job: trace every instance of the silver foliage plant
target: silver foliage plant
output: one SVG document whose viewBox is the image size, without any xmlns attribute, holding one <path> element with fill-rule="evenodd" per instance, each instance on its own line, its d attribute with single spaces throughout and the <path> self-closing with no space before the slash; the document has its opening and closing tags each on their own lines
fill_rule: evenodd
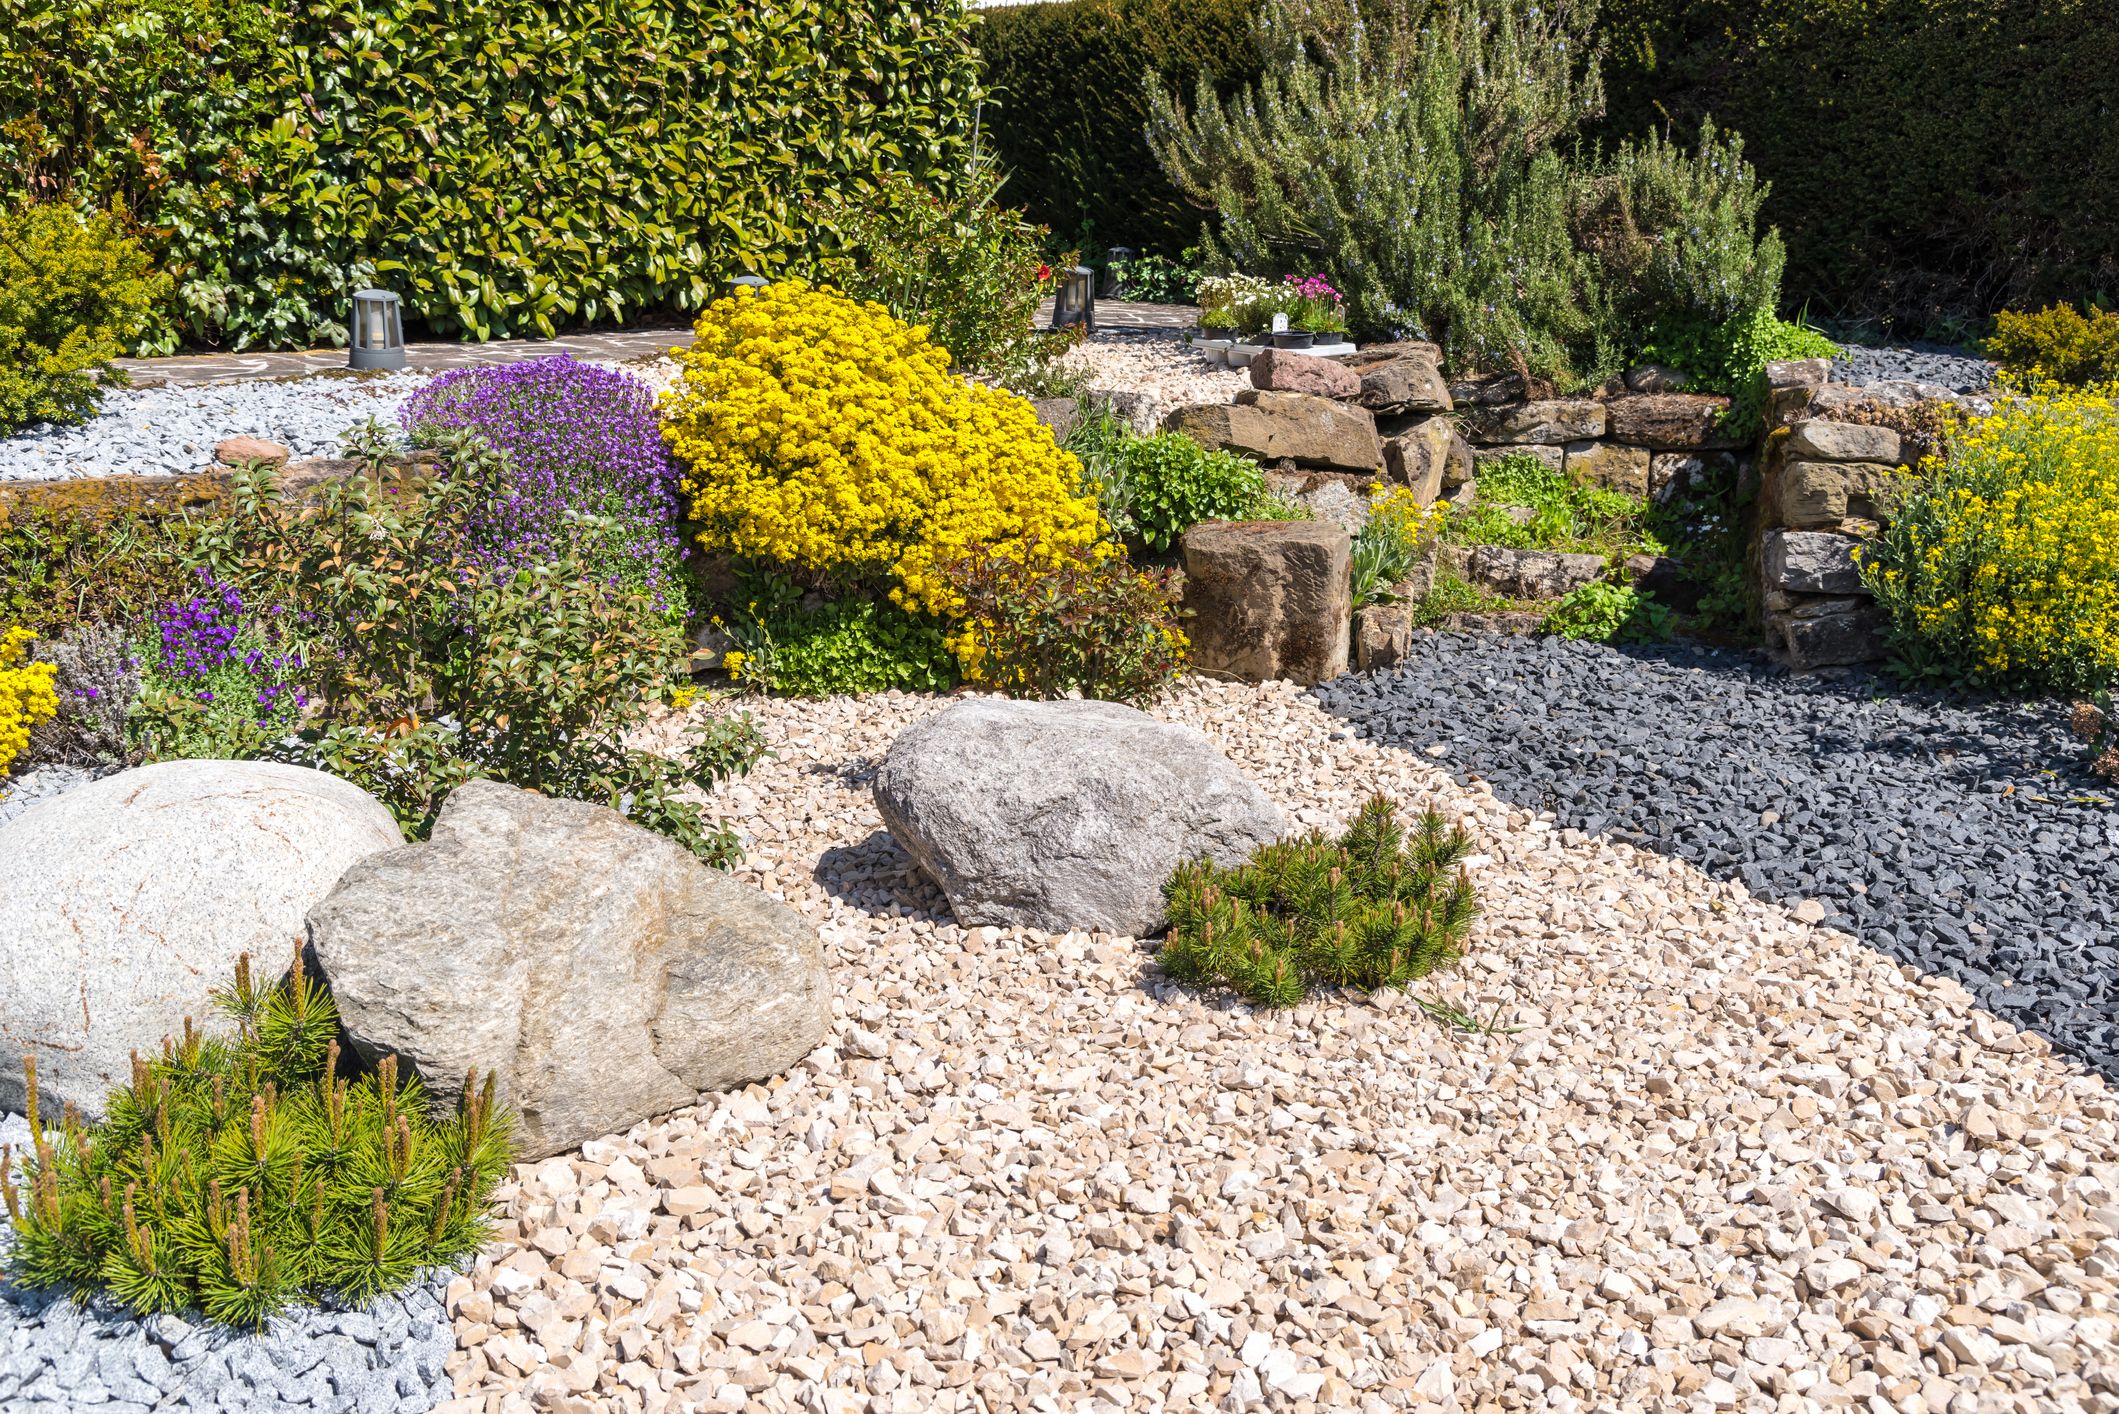
<svg viewBox="0 0 2119 1414">
<path fill-rule="evenodd" d="M 33 658 L 56 665 L 57 715 L 33 728 L 22 766 L 66 765 L 90 769 L 111 769 L 131 764 L 135 758 L 127 736 L 127 723 L 141 684 L 136 650 L 127 633 L 108 625 L 92 623 L 75 626 L 64 639 L 36 643 Z"/>
<path fill-rule="evenodd" d="M 1512 372 L 1569 387 L 1595 382 L 1674 324 L 1720 325 L 1738 304 L 1772 310 L 1782 261 L 1778 237 L 1754 238 L 1763 186 L 1755 182 L 1735 140 L 1706 129 L 1695 153 L 1657 137 L 1603 155 L 1582 143 L 1581 129 L 1604 111 L 1592 0 L 1264 0 L 1259 22 L 1269 57 L 1262 80 L 1225 100 L 1204 77 L 1189 104 L 1151 79 L 1149 145 L 1184 197 L 1216 218 L 1205 239 L 1210 269 L 1321 269 L 1346 293 L 1350 322 L 1360 335 L 1433 339 L 1456 366 Z"/>
</svg>

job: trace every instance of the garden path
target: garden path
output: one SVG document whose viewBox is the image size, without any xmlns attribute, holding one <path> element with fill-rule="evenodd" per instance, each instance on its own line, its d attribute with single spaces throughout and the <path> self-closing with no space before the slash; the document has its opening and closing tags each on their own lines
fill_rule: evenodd
<svg viewBox="0 0 2119 1414">
<path fill-rule="evenodd" d="M 487 342 L 421 342 L 407 344 L 407 367 L 421 371 L 518 362 L 565 352 L 586 360 L 617 362 L 644 357 L 689 344 L 693 335 L 688 327 L 577 334 L 549 340 L 503 340 Z M 278 378 L 345 370 L 346 350 L 336 348 L 301 351 L 264 351 L 241 353 L 200 353 L 157 358 L 115 360 L 140 388 Z M 1100 328 L 1180 330 L 1192 328 L 1197 316 L 1196 308 L 1099 299 L 1095 311 Z M 1049 323 L 1053 303 L 1047 299 L 1038 310 L 1039 327 Z"/>
<path fill-rule="evenodd" d="M 455 1286 L 457 1413 L 554 1407 L 823 1410 L 1282 1409 L 2119 1408 L 2114 1272 L 2119 1270 L 2119 1100 L 2104 1081 L 1982 1010 L 1952 977 L 1924 975 L 1680 861 L 1572 830 L 1451 779 L 1422 756 L 1362 740 L 1292 687 L 1191 684 L 1157 712 L 1204 729 L 1304 827 L 1342 821 L 1371 789 L 1467 818 L 1485 851 L 1471 862 L 1486 908 L 1467 963 L 1420 988 L 1498 1027 L 1451 1030 L 1399 995 L 1325 995 L 1273 1014 L 1175 988 L 1132 939 L 957 926 L 879 823 L 867 787 L 890 740 L 944 700 L 899 695 L 752 705 L 773 755 L 717 801 L 751 839 L 744 873 L 817 924 L 835 975 L 833 1038 L 790 1074 L 519 1171 L 503 1193 L 502 1244 Z"/>
</svg>

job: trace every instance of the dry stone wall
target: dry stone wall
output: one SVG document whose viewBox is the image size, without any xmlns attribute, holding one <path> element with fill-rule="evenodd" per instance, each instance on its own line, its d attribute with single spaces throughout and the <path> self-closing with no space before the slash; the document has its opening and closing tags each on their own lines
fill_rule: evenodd
<svg viewBox="0 0 2119 1414">
<path fill-rule="evenodd" d="M 1771 649 L 1802 670 L 1872 661 L 1884 655 L 1883 615 L 1860 575 L 1859 549 L 1887 525 L 1926 446 L 1907 430 L 1930 424 L 1937 406 L 1978 415 L 1991 410 L 1988 402 L 1924 384 L 1895 382 L 1856 387 L 1831 384 L 1828 359 L 1769 364 L 1767 424 L 1759 451 L 1753 562 L 1758 583 L 1761 626 Z"/>
</svg>

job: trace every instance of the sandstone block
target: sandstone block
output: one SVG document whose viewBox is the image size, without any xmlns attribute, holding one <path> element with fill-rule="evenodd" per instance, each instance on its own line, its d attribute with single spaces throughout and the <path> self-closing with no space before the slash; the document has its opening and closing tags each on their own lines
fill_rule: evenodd
<svg viewBox="0 0 2119 1414">
<path fill-rule="evenodd" d="M 1644 496 L 1648 493 L 1652 454 L 1648 448 L 1605 441 L 1585 441 L 1566 444 L 1564 470 L 1571 479 L 1633 496 Z"/>
<path fill-rule="evenodd" d="M 1179 542 L 1186 579 L 1184 605 L 1194 615 L 1187 626 L 1193 665 L 1202 672 L 1247 681 L 1286 679 L 1309 685 L 1346 671 L 1351 605 L 1349 574 L 1351 539 L 1342 526 L 1315 522 L 1210 522 L 1187 530 Z"/>
<path fill-rule="evenodd" d="M 1466 417 L 1466 435 L 1473 443 L 1486 446 L 1527 443 L 1560 446 L 1573 441 L 1603 438 L 1609 427 L 1605 405 L 1590 399 L 1570 399 L 1527 402 L 1475 410 Z"/>
<path fill-rule="evenodd" d="M 1790 460 L 1896 463 L 1901 461 L 1901 439 L 1897 432 L 1889 428 L 1861 424 L 1808 419 L 1794 424 L 1789 433 L 1784 455 Z"/>
<path fill-rule="evenodd" d="M 1338 362 L 1297 351 L 1268 348 L 1254 357 L 1247 367 L 1253 389 L 1303 394 L 1347 401 L 1362 397 L 1363 383 L 1361 376 Z"/>
</svg>

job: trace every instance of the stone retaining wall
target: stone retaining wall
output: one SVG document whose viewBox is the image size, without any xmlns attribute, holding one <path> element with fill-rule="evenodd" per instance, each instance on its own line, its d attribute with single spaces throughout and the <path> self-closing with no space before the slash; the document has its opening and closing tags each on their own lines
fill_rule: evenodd
<svg viewBox="0 0 2119 1414">
<path fill-rule="evenodd" d="M 1910 482 L 1913 467 L 1927 450 L 1912 430 L 1931 422 L 1934 408 L 1944 406 L 1975 415 L 1992 411 L 1989 402 L 1916 382 L 1847 387 L 1830 383 L 1831 362 L 1817 359 L 1769 364 L 1767 425 L 1759 449 L 1753 564 L 1758 586 L 1761 624 L 1770 648 L 1799 670 L 1872 661 L 1884 655 L 1883 616 L 1862 578 L 1857 556 L 1862 543 L 1880 534 Z"/>
</svg>

